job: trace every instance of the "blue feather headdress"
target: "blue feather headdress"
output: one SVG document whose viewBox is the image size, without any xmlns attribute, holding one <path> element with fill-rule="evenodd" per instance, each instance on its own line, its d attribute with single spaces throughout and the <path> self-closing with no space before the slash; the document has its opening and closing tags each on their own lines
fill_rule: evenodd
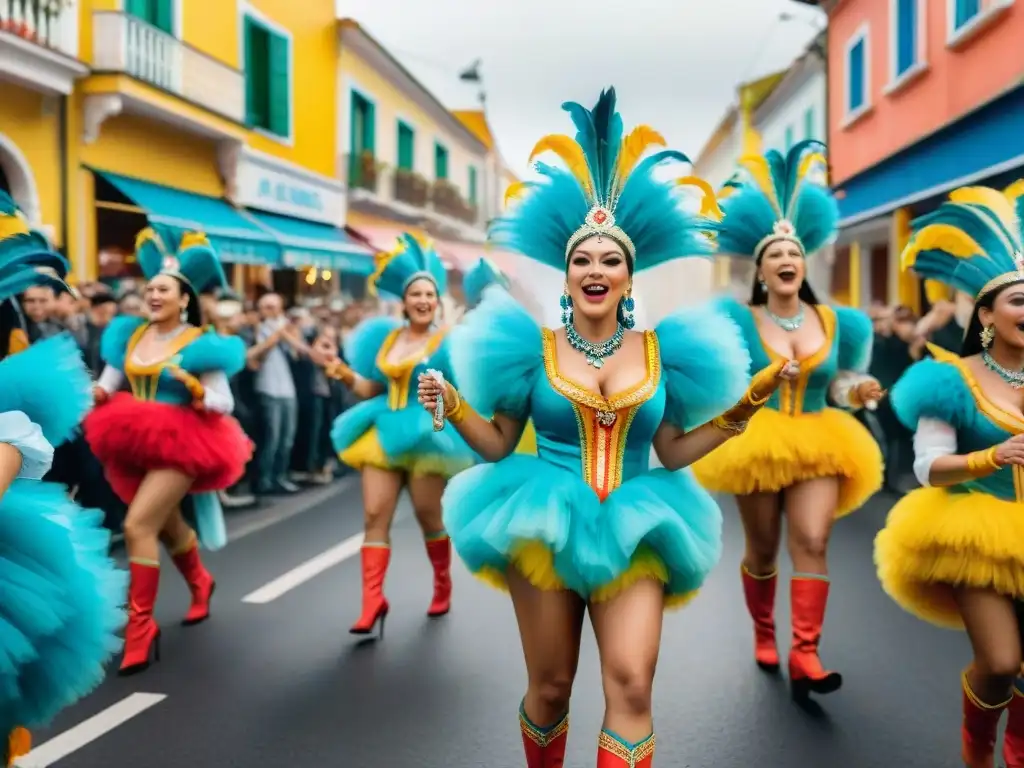
<svg viewBox="0 0 1024 768">
<path fill-rule="evenodd" d="M 447 289 L 447 270 L 432 244 L 422 243 L 411 234 L 405 233 L 399 237 L 397 247 L 389 253 L 378 254 L 375 270 L 368 279 L 368 289 L 371 295 L 384 295 L 396 300 L 401 300 L 409 286 L 418 279 L 427 279 L 433 283 L 439 296 L 444 295 Z"/>
<path fill-rule="evenodd" d="M 0 190 L 0 301 L 5 301 L 35 285 L 50 285 L 55 288 L 66 287 L 64 280 L 69 270 L 69 264 L 60 254 L 56 253 L 43 235 L 31 230 L 26 219 L 9 195 Z"/>
<path fill-rule="evenodd" d="M 484 290 L 491 285 L 499 285 L 508 290 L 510 286 L 508 279 L 491 261 L 482 257 L 479 262 L 463 276 L 463 290 L 468 307 L 474 307 L 481 301 Z"/>
<path fill-rule="evenodd" d="M 902 268 L 914 270 L 922 278 L 936 280 L 970 294 L 977 301 L 1008 285 L 1024 282 L 1024 235 L 1021 224 L 1024 213 L 1024 180 L 1002 192 L 984 187 L 965 187 L 950 193 L 949 200 L 932 213 L 923 216 L 913 222 L 911 238 L 901 257 Z"/>
<path fill-rule="evenodd" d="M 197 294 L 217 287 L 226 288 L 228 284 L 218 257 L 205 235 L 197 232 L 186 232 L 181 237 L 176 250 L 168 249 L 165 239 L 153 228 L 146 228 L 139 233 L 136 239 L 136 257 L 144 277 L 148 280 L 162 274 L 173 276 L 183 281 Z"/>
<path fill-rule="evenodd" d="M 669 160 L 691 163 L 683 153 L 664 149 L 642 160 L 644 154 L 651 146 L 665 146 L 665 138 L 648 126 L 639 126 L 625 136 L 622 118 L 616 110 L 615 90 L 611 88 L 603 92 L 592 111 L 570 101 L 562 105 L 576 126 L 576 136 L 548 135 L 534 147 L 530 160 L 547 151 L 555 152 L 567 166 L 563 169 L 539 162 L 535 166 L 544 181 L 514 183 L 506 193 L 506 202 L 517 203 L 491 226 L 492 242 L 558 269 L 564 269 L 569 256 L 581 242 L 592 236 L 610 237 L 624 249 L 634 270 L 642 270 L 680 257 L 710 255 L 712 247 L 703 231 L 702 219 L 685 211 L 677 189 L 684 185 L 697 186 L 704 194 L 703 211 L 718 211 L 713 191 L 705 181 L 692 176 L 665 183 L 654 178 L 654 167 Z"/>
<path fill-rule="evenodd" d="M 728 181 L 719 197 L 723 214 L 721 220 L 710 222 L 709 229 L 714 235 L 720 253 L 758 260 L 771 243 L 781 240 L 795 243 L 804 255 L 815 252 L 834 238 L 838 228 L 839 214 L 837 204 L 826 184 L 824 145 L 816 141 L 808 140 L 797 144 L 784 156 L 773 149 L 763 155 L 750 155 L 740 158 L 740 171 Z"/>
</svg>

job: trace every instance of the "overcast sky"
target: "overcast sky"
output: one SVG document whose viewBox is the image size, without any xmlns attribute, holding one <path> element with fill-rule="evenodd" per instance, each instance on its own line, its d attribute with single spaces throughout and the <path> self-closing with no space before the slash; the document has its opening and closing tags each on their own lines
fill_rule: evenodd
<svg viewBox="0 0 1024 768">
<path fill-rule="evenodd" d="M 671 146 L 695 158 L 735 95 L 735 84 L 784 68 L 801 53 L 822 23 L 817 10 L 785 0 L 462 0 L 338 0 L 339 13 L 356 19 L 451 109 L 476 107 L 476 87 L 459 81 L 459 73 L 476 59 L 481 59 L 489 120 L 507 163 L 519 174 L 525 173 L 527 156 L 535 141 L 548 132 L 568 132 L 570 124 L 559 104 L 570 99 L 591 107 L 603 86 L 615 85 L 627 128 L 643 122 L 663 132 Z M 790 12 L 796 19 L 779 20 L 782 12 Z"/>
</svg>

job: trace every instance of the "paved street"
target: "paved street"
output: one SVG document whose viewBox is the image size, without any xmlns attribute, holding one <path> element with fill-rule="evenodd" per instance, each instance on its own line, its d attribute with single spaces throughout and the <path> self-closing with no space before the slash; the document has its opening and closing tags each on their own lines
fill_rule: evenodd
<svg viewBox="0 0 1024 768">
<path fill-rule="evenodd" d="M 186 605 L 186 592 L 175 572 L 167 572 L 157 612 L 164 629 L 163 660 L 146 674 L 126 679 L 111 677 L 98 692 L 60 717 L 51 730 L 34 734 L 37 748 L 21 765 L 85 768 L 138 765 L 148 768 L 261 768 L 265 767 L 518 768 L 523 765 L 516 716 L 525 678 L 512 612 L 506 598 L 479 585 L 460 567 L 456 568 L 454 610 L 445 620 L 427 620 L 431 574 L 415 524 L 404 508 L 394 533 L 395 556 L 387 587 L 392 607 L 384 643 L 359 645 L 346 631 L 358 612 L 360 503 L 357 486 L 350 482 L 309 510 L 274 525 L 281 509 L 233 519 L 235 543 L 207 559 L 219 582 L 212 620 L 188 630 L 177 625 Z M 751 659 L 751 630 L 742 604 L 737 572 L 742 545 L 739 523 L 729 507 L 724 562 L 695 604 L 667 620 L 656 688 L 657 765 L 693 768 L 869 768 L 876 766 L 951 768 L 958 766 L 959 671 L 969 657 L 964 636 L 933 629 L 903 614 L 882 594 L 872 570 L 871 541 L 885 514 L 883 499 L 838 525 L 832 551 L 834 590 L 824 648 L 825 659 L 845 674 L 844 690 L 823 700 L 824 712 L 806 713 L 792 706 L 784 681 L 759 673 Z M 575 693 L 567 766 L 593 766 L 602 705 L 595 645 L 587 636 Z M 784 600 L 779 623 L 789 623 Z"/>
</svg>

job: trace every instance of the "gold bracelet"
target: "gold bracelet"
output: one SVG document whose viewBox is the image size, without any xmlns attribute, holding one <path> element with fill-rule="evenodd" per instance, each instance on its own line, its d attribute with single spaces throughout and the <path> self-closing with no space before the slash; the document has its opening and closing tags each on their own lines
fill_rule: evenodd
<svg viewBox="0 0 1024 768">
<path fill-rule="evenodd" d="M 746 403 L 754 407 L 760 407 L 767 403 L 771 396 L 771 392 L 759 399 L 751 389 L 746 394 Z"/>
<path fill-rule="evenodd" d="M 972 477 L 979 478 L 987 476 L 1002 468 L 996 460 L 995 455 L 997 448 L 993 447 L 986 450 L 978 451 L 973 452 L 967 455 L 967 471 Z"/>
<path fill-rule="evenodd" d="M 455 404 L 449 407 L 446 405 L 444 414 L 446 419 L 452 423 L 457 424 L 464 420 L 466 407 L 463 399 L 457 389 L 451 386 L 451 391 L 455 398 Z M 443 392 L 441 396 L 443 398 Z"/>
<path fill-rule="evenodd" d="M 712 421 L 712 425 L 719 429 L 734 435 L 742 433 L 748 425 L 748 421 L 729 421 L 722 415 L 715 417 Z"/>
</svg>

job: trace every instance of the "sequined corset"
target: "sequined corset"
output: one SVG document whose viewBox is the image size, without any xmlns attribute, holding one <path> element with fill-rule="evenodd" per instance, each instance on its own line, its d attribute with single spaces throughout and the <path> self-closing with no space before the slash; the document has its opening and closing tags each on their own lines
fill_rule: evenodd
<svg viewBox="0 0 1024 768">
<path fill-rule="evenodd" d="M 560 374 L 558 368 L 554 333 L 549 329 L 543 329 L 544 373 L 531 393 L 530 410 L 537 436 L 537 453 L 541 459 L 581 474 L 587 484 L 603 499 L 626 480 L 648 470 L 653 437 L 662 422 L 665 406 L 665 392 L 661 379 L 661 366 L 657 337 L 653 331 L 645 331 L 646 375 L 641 382 L 621 392 L 605 397 Z"/>
</svg>

